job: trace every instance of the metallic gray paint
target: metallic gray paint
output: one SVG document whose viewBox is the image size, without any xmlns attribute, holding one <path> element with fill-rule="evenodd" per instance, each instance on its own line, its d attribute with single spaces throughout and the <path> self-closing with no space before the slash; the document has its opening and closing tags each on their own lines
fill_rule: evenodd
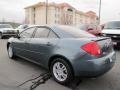
<svg viewBox="0 0 120 90">
<path fill-rule="evenodd" d="M 49 69 L 49 61 L 52 57 L 57 56 L 59 56 L 65 58 L 65 60 L 71 64 L 72 68 L 73 71 L 75 76 L 97 76 L 101 75 L 110 70 L 113 66 L 115 62 L 115 53 L 112 47 L 112 45 L 110 42 L 109 45 L 111 45 L 111 46 L 108 53 L 108 50 L 105 55 L 102 54 L 101 56 L 97 57 L 91 55 L 87 53 L 83 50 L 82 51 L 81 46 L 91 41 L 97 41 L 101 47 L 102 48 L 104 47 L 105 43 L 105 42 L 110 41 L 111 43 L 111 40 L 107 38 L 72 38 L 68 38 L 66 37 L 71 37 L 66 33 L 57 28 L 57 26 L 46 26 L 55 32 L 57 34 L 59 38 L 52 39 L 38 38 L 24 38 L 26 39 L 19 38 L 21 39 L 15 38 L 11 38 L 8 40 L 8 44 L 9 43 L 12 45 L 15 55 L 26 59 L 32 62 L 39 64 L 48 69 Z M 111 63 L 110 61 L 111 57 L 113 61 Z M 33 27 L 37 27 L 39 26 L 35 26 Z"/>
</svg>

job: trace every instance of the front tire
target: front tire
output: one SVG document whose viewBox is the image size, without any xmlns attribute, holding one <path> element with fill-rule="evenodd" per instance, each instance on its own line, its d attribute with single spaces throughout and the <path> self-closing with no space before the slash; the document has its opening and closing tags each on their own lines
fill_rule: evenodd
<svg viewBox="0 0 120 90">
<path fill-rule="evenodd" d="M 11 47 L 11 43 L 8 47 L 8 55 L 10 59 L 11 59 L 15 58 L 12 46 Z"/>
<path fill-rule="evenodd" d="M 3 37 L 1 32 L 0 35 L 0 39 L 4 38 Z"/>
<path fill-rule="evenodd" d="M 53 77 L 55 81 L 63 85 L 66 85 L 70 83 L 73 79 L 73 75 L 72 70 L 70 66 L 65 60 L 60 58 L 55 58 L 57 59 L 54 59 L 51 65 L 50 69 Z"/>
</svg>

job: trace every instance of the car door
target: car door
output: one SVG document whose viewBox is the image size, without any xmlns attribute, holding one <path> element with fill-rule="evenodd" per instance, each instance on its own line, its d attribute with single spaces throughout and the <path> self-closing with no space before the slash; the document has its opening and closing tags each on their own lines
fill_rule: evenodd
<svg viewBox="0 0 120 90">
<path fill-rule="evenodd" d="M 33 39 L 31 39 L 29 43 L 30 43 L 30 50 L 32 51 L 31 54 L 32 57 L 31 58 L 36 62 L 42 65 L 46 66 L 46 62 L 47 62 L 50 55 L 53 49 L 57 42 L 58 37 L 52 32 L 50 28 L 46 27 L 37 27 L 36 32 Z"/>
<path fill-rule="evenodd" d="M 35 30 L 35 27 L 30 27 L 32 28 L 29 28 L 25 30 L 19 34 L 19 38 L 16 38 L 14 42 L 13 43 L 16 55 L 21 56 L 27 58 L 29 58 L 29 43 L 28 43 L 32 37 Z"/>
</svg>

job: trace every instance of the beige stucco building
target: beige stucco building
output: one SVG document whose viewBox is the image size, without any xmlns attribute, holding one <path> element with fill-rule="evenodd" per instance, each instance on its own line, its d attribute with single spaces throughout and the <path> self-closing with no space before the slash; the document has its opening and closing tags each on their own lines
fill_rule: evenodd
<svg viewBox="0 0 120 90">
<path fill-rule="evenodd" d="M 25 23 L 30 24 L 46 24 L 46 20 L 47 20 L 47 24 L 56 24 L 71 25 L 79 25 L 81 23 L 97 23 L 97 17 L 95 13 L 91 11 L 90 11 L 86 13 L 76 10 L 75 8 L 70 5 L 66 3 L 62 3 L 58 4 L 54 3 L 49 3 L 47 7 L 48 8 L 47 10 L 47 14 L 46 13 L 46 3 L 44 2 L 40 2 L 34 5 L 30 6 L 29 6 L 25 8 Z M 47 16 L 47 17 L 46 19 L 46 14 Z"/>
</svg>

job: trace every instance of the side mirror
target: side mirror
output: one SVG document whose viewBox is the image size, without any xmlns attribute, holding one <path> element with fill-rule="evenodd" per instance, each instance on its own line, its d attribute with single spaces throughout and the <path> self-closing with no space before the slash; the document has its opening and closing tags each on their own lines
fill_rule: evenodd
<svg viewBox="0 0 120 90">
<path fill-rule="evenodd" d="M 16 38 L 18 38 L 19 40 L 20 36 L 18 32 L 15 37 Z"/>
<path fill-rule="evenodd" d="M 17 33 L 19 33 L 19 30 L 17 30 Z"/>
</svg>

